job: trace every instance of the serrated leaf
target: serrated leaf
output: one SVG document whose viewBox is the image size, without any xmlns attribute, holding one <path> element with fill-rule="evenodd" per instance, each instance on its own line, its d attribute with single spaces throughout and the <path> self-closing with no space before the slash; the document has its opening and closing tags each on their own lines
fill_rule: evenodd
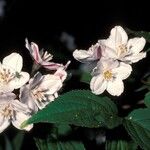
<svg viewBox="0 0 150 150">
<path fill-rule="evenodd" d="M 39 139 L 35 139 L 36 144 L 39 150 L 85 150 L 84 146 L 81 142 L 75 141 L 55 141 L 45 140 Z"/>
<path fill-rule="evenodd" d="M 127 28 L 126 30 L 128 33 L 129 34 L 135 35 L 135 36 L 139 37 L 143 37 L 148 41 L 146 42 L 150 42 L 150 32 L 142 31 L 134 31 L 130 29 Z"/>
<path fill-rule="evenodd" d="M 107 126 L 105 127 L 111 128 L 115 127 L 121 123 L 121 119 L 117 115 L 117 108 L 116 106 L 109 98 L 105 97 L 100 97 L 95 95 L 89 91 L 87 90 L 75 90 L 66 93 L 58 97 L 55 101 L 51 103 L 44 109 L 38 112 L 34 115 L 28 120 L 24 123 L 23 122 L 23 126 L 27 125 L 28 124 L 41 122 L 58 123 L 70 124 L 78 126 L 94 128 L 102 126 Z"/>
<path fill-rule="evenodd" d="M 149 108 L 150 108 L 150 92 L 148 92 L 145 96 L 144 101 L 145 105 Z"/>
<path fill-rule="evenodd" d="M 107 141 L 105 147 L 106 150 L 136 150 L 137 148 L 137 144 L 134 143 L 129 141 L 117 140 L 119 141 Z"/>
<path fill-rule="evenodd" d="M 142 148 L 146 150 L 149 150 L 150 148 L 150 109 L 146 108 L 144 109 L 139 109 L 135 110 L 129 114 L 129 115 L 125 120 L 124 125 L 126 129 L 134 141 L 135 142 Z"/>
</svg>

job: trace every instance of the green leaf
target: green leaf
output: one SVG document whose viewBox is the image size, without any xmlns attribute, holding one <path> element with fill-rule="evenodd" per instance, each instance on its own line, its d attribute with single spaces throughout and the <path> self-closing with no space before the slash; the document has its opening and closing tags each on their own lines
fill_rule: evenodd
<svg viewBox="0 0 150 150">
<path fill-rule="evenodd" d="M 89 91 L 87 90 L 75 90 L 66 93 L 58 97 L 55 101 L 51 103 L 44 109 L 38 112 L 34 115 L 28 120 L 22 124 L 22 127 L 24 127 L 28 124 L 41 122 L 56 123 L 70 124 L 78 126 L 94 128 L 105 126 L 109 128 L 113 128 L 121 124 L 122 120 L 122 119 L 117 116 L 118 111 L 116 106 L 109 98 L 95 95 Z"/>
<path fill-rule="evenodd" d="M 146 150 L 150 150 L 150 109 L 146 108 L 144 109 L 139 109 L 135 110 L 129 114 L 129 115 L 126 119 L 125 117 L 124 125 L 126 129 L 132 138 L 140 147 L 145 149 Z"/>
<path fill-rule="evenodd" d="M 4 138 L 5 136 L 5 150 L 13 150 L 12 144 L 11 143 L 7 136 L 5 134 Z"/>
<path fill-rule="evenodd" d="M 144 37 L 147 41 L 148 42 L 150 43 L 150 32 L 142 31 L 134 31 L 130 29 L 127 28 L 126 31 L 127 31 L 129 35 L 130 34 L 140 37 Z"/>
<path fill-rule="evenodd" d="M 90 83 L 92 77 L 90 73 L 82 72 L 81 76 L 80 81 L 88 84 Z"/>
<path fill-rule="evenodd" d="M 137 148 L 137 144 L 133 143 L 135 142 L 128 141 L 121 140 L 117 141 L 107 141 L 105 147 L 106 150 L 136 150 Z"/>
<path fill-rule="evenodd" d="M 55 141 L 47 140 L 39 139 L 35 139 L 36 144 L 39 150 L 85 150 L 84 146 L 81 142 L 75 141 Z"/>
<path fill-rule="evenodd" d="M 145 96 L 144 101 L 145 105 L 149 108 L 150 108 L 150 92 L 148 92 Z"/>
<path fill-rule="evenodd" d="M 21 131 L 17 133 L 15 137 L 14 137 L 12 141 L 13 149 L 14 150 L 21 150 L 21 148 L 23 141 L 24 137 L 24 133 L 25 132 Z"/>
</svg>

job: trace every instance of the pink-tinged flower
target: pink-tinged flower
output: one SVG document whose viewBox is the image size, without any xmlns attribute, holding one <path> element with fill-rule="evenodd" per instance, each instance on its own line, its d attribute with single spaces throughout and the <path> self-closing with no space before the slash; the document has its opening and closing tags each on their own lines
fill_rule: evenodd
<svg viewBox="0 0 150 150">
<path fill-rule="evenodd" d="M 30 45 L 27 39 L 25 39 L 26 45 L 25 45 L 27 49 L 28 49 L 36 64 L 38 64 L 42 66 L 47 69 L 52 70 L 57 70 L 58 68 L 64 66 L 61 64 L 55 63 L 53 62 L 49 62 L 51 61 L 53 56 L 49 53 L 46 51 L 45 52 L 42 50 L 39 51 L 39 48 L 37 44 L 33 42 L 32 41 Z"/>
<path fill-rule="evenodd" d="M 89 63 L 93 61 L 99 60 L 101 57 L 101 48 L 99 43 L 95 43 L 97 44 L 91 46 L 88 50 L 75 50 L 73 53 L 74 58 L 79 61 L 83 63 L 88 63 L 89 61 Z"/>
<path fill-rule="evenodd" d="M 4 92 L 10 92 L 14 90 L 15 89 L 17 89 L 24 85 L 29 79 L 29 74 L 26 72 L 22 72 L 23 60 L 21 56 L 17 53 L 13 53 L 5 57 L 0 65 L 0 92 L 6 93 Z"/>
<path fill-rule="evenodd" d="M 28 105 L 26 105 L 15 99 L 15 94 L 11 93 L 8 93 L 0 95 L 0 133 L 4 131 L 11 123 L 17 128 L 21 130 L 26 130 L 29 131 L 33 126 L 34 125 L 29 125 L 26 127 L 22 129 L 20 127 L 20 126 L 23 122 L 31 117 L 30 112 L 31 114 L 31 112 L 27 106 Z"/>
<path fill-rule="evenodd" d="M 101 58 L 101 61 L 98 62 L 97 66 L 93 71 L 93 77 L 90 83 L 90 87 L 93 93 L 97 95 L 101 94 L 102 93 L 106 90 L 109 93 L 114 96 L 119 96 L 124 90 L 124 85 L 122 80 L 126 79 L 131 73 L 132 69 L 131 66 L 122 62 L 115 61 L 111 59 L 109 59 Z"/>
<path fill-rule="evenodd" d="M 42 74 L 38 72 L 31 80 L 30 78 L 29 84 L 24 86 L 20 89 L 20 98 L 21 102 L 22 102 L 28 105 L 30 109 L 34 112 L 38 111 L 38 109 L 43 109 L 46 105 L 52 101 L 57 97 L 58 97 L 58 92 L 61 88 L 63 86 L 63 82 L 67 75 L 65 71 L 60 68 L 59 67 L 59 71 L 58 69 L 55 74 L 51 74 L 43 75 Z"/>
<path fill-rule="evenodd" d="M 143 49 L 146 43 L 146 41 L 142 36 L 141 38 L 137 37 L 133 38 L 128 40 L 128 36 L 124 29 L 120 26 L 116 26 L 111 30 L 109 38 L 105 40 L 99 40 L 99 44 L 103 47 L 103 51 L 102 53 L 103 57 L 109 58 L 113 58 L 111 59 L 122 61 L 128 64 L 131 64 L 137 62 L 142 59 L 146 57 L 146 52 L 141 52 Z"/>
</svg>

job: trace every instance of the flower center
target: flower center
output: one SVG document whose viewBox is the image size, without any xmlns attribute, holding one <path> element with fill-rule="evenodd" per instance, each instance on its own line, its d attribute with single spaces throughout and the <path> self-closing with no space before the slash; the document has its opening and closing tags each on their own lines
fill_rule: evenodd
<svg viewBox="0 0 150 150">
<path fill-rule="evenodd" d="M 118 51 L 119 56 L 120 55 L 126 52 L 127 52 L 127 48 L 126 45 L 122 44 L 117 47 Z"/>
<path fill-rule="evenodd" d="M 10 106 L 11 105 L 8 105 L 4 107 L 4 110 L 3 108 L 1 113 L 4 117 L 8 118 L 6 117 L 11 117 L 13 114 L 13 112 Z"/>
<path fill-rule="evenodd" d="M 34 89 L 33 91 L 32 89 L 32 94 L 35 99 L 40 102 L 43 100 L 47 100 L 46 99 L 44 92 L 41 90 Z"/>
<path fill-rule="evenodd" d="M 9 69 L 2 68 L 4 69 L 0 70 L 0 81 L 1 83 L 5 83 L 5 84 L 12 80 L 14 77 L 14 76 L 10 71 Z"/>
<path fill-rule="evenodd" d="M 104 73 L 104 77 L 106 80 L 110 80 L 112 77 L 112 72 L 110 71 L 105 71 Z"/>
</svg>

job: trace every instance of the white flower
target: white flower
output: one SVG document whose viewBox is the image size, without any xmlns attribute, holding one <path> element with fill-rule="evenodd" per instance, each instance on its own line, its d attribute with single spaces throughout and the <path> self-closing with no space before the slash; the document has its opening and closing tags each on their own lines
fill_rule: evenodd
<svg viewBox="0 0 150 150">
<path fill-rule="evenodd" d="M 20 126 L 22 123 L 30 117 L 31 117 L 29 107 L 28 109 L 27 105 L 23 104 L 19 101 L 15 99 L 15 94 L 11 93 L 8 93 L 0 95 L 0 133 L 2 132 L 12 123 L 16 128 L 21 129 Z M 29 125 L 23 129 L 29 131 L 33 126 L 34 125 Z"/>
<path fill-rule="evenodd" d="M 45 68 L 49 69 L 50 70 L 57 70 L 58 68 L 63 66 L 62 64 L 54 63 L 55 62 L 50 62 L 50 59 L 51 61 L 53 56 L 49 53 L 47 51 L 43 52 L 43 50 L 39 51 L 39 48 L 37 44 L 33 42 L 32 41 L 30 45 L 27 39 L 25 39 L 26 45 L 25 45 L 27 49 L 28 49 L 36 64 L 38 64 L 44 67 Z"/>
<path fill-rule="evenodd" d="M 0 64 L 0 92 L 10 92 L 14 90 L 15 89 L 17 89 L 24 85 L 29 79 L 29 74 L 26 72 L 22 72 L 21 69 L 22 71 L 23 62 L 22 57 L 17 53 L 13 53 L 7 56 L 3 59 L 2 64 Z"/>
<path fill-rule="evenodd" d="M 95 43 L 97 44 L 91 46 L 88 50 L 75 50 L 73 53 L 74 58 L 79 61 L 83 63 L 91 62 L 92 61 L 99 60 L 101 57 L 101 48 L 99 43 Z"/>
<path fill-rule="evenodd" d="M 109 93 L 114 96 L 119 96 L 124 90 L 124 85 L 122 80 L 126 79 L 130 74 L 132 70 L 131 66 L 122 62 L 120 63 L 117 61 L 113 61 L 115 60 L 109 59 L 101 58 L 101 61 L 98 62 L 97 66 L 94 70 L 93 73 L 93 77 L 90 83 L 90 87 L 93 93 L 98 95 L 102 93 L 106 90 Z"/>
<path fill-rule="evenodd" d="M 63 84 L 62 83 L 65 78 L 66 78 L 66 74 L 62 70 L 58 70 L 56 73 L 56 74 L 51 75 L 53 74 L 43 75 L 42 77 L 42 74 L 38 72 L 31 80 L 30 78 L 29 84 L 24 86 L 20 89 L 20 98 L 21 102 L 22 102 L 28 105 L 30 109 L 34 112 L 38 111 L 38 109 L 43 109 L 48 103 L 52 101 L 57 97 L 58 97 L 58 93 L 57 92 L 59 91 Z"/>
<path fill-rule="evenodd" d="M 103 47 L 103 54 L 102 52 L 103 57 L 113 58 L 115 60 L 119 60 L 129 64 L 137 62 L 147 56 L 145 52 L 141 52 L 143 49 L 145 45 L 146 41 L 143 37 L 139 38 L 137 37 L 128 40 L 128 36 L 124 29 L 120 26 L 115 26 L 111 31 L 109 38 L 105 40 L 99 40 L 99 44 Z"/>
</svg>

